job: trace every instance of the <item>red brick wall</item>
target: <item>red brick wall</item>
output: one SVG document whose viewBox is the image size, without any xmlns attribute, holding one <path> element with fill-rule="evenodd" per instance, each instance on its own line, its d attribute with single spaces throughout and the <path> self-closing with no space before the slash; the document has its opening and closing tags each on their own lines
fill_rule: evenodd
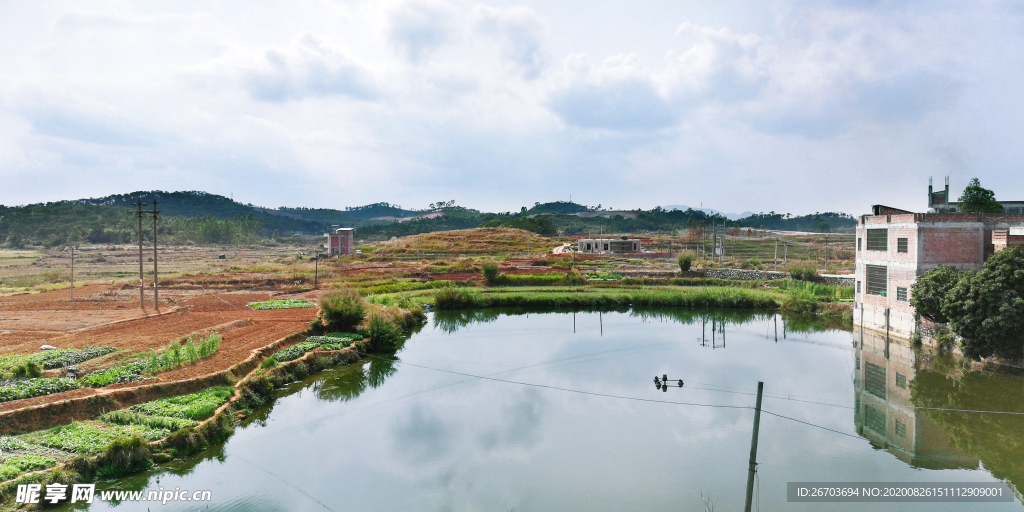
<svg viewBox="0 0 1024 512">
<path fill-rule="evenodd" d="M 948 264 L 979 264 L 983 261 L 981 232 L 980 228 L 962 227 L 926 227 L 922 226 L 920 230 L 923 244 L 923 253 L 919 261 L 923 263 Z"/>
</svg>

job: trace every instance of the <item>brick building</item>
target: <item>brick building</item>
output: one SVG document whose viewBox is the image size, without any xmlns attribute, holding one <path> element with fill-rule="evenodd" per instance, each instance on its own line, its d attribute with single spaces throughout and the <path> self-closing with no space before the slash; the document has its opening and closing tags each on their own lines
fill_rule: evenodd
<svg viewBox="0 0 1024 512">
<path fill-rule="evenodd" d="M 854 323 L 858 327 L 880 331 L 907 339 L 917 329 L 918 321 L 914 310 L 909 304 L 911 289 L 917 277 L 938 266 L 949 265 L 961 270 L 981 269 L 986 259 L 996 251 L 1009 246 L 1024 245 L 1024 214 L 938 213 L 917 213 L 876 205 L 871 215 L 860 216 L 856 229 L 856 251 Z"/>
<path fill-rule="evenodd" d="M 350 255 L 354 254 L 354 228 L 339 228 L 333 233 L 328 233 L 324 235 L 327 239 L 327 243 L 323 246 L 327 249 L 329 257 L 339 257 L 343 255 Z"/>
</svg>

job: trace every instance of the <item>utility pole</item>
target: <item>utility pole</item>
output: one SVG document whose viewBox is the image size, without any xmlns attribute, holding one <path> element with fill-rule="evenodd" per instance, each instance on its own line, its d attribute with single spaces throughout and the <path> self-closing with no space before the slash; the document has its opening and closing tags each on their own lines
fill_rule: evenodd
<svg viewBox="0 0 1024 512">
<path fill-rule="evenodd" d="M 75 248 L 72 244 L 71 249 L 71 266 L 70 289 L 70 299 L 74 301 L 74 256 Z"/>
<path fill-rule="evenodd" d="M 757 447 L 763 388 L 763 382 L 759 380 L 756 402 L 754 421 L 748 472 L 748 477 L 746 491 L 745 512 L 750 512 L 752 503 L 754 480 L 757 464 L 756 459 Z"/>
<path fill-rule="evenodd" d="M 784 242 L 784 264 L 785 266 L 788 262 L 788 242 Z"/>
<path fill-rule="evenodd" d="M 318 270 L 319 254 L 318 254 L 314 257 L 315 265 L 314 290 L 318 287 Z"/>
<path fill-rule="evenodd" d="M 778 242 L 778 238 L 777 236 L 775 240 L 774 259 L 773 266 L 773 270 L 777 270 Z"/>
<path fill-rule="evenodd" d="M 158 282 L 158 268 L 157 235 L 157 223 L 159 211 L 157 209 L 157 202 L 154 198 L 153 205 L 153 210 L 151 211 L 153 223 L 153 275 L 154 297 L 154 306 L 157 313 L 159 313 Z"/>
<path fill-rule="evenodd" d="M 828 237 L 826 234 L 825 241 L 824 255 L 825 267 L 825 271 L 827 274 L 828 270 Z"/>
<path fill-rule="evenodd" d="M 145 311 L 144 300 L 144 280 L 143 257 L 143 245 L 142 222 L 143 213 L 142 208 L 147 203 L 143 203 L 140 197 L 133 205 L 137 206 L 137 210 L 136 214 L 138 221 L 139 258 L 139 275 L 140 307 Z"/>
</svg>

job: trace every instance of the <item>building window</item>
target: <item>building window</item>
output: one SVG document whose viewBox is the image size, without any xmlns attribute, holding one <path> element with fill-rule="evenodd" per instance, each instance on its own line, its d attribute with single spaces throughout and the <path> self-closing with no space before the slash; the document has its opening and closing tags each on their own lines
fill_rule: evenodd
<svg viewBox="0 0 1024 512">
<path fill-rule="evenodd" d="M 896 386 L 906 390 L 907 384 L 906 376 L 900 372 L 896 372 L 895 376 L 896 382 Z"/>
<path fill-rule="evenodd" d="M 886 432 L 886 413 L 884 409 L 876 408 L 870 405 L 865 405 L 865 426 L 876 433 L 883 434 Z"/>
<path fill-rule="evenodd" d="M 886 399 L 887 384 L 886 373 L 886 368 L 870 362 L 865 362 L 865 390 L 870 393 L 884 400 Z"/>
<path fill-rule="evenodd" d="M 899 420 L 895 420 L 895 434 L 897 437 L 904 438 L 906 437 L 906 424 Z"/>
<path fill-rule="evenodd" d="M 861 293 L 861 281 L 857 280 L 859 281 L 856 281 L 856 293 L 859 294 Z"/>
<path fill-rule="evenodd" d="M 886 251 L 887 249 L 888 229 L 867 229 L 867 236 L 866 249 L 869 251 Z"/>
<path fill-rule="evenodd" d="M 858 355 L 856 356 L 855 357 L 855 370 L 860 370 L 860 364 L 861 360 L 859 355 Z"/>
<path fill-rule="evenodd" d="M 908 238 L 897 238 L 897 253 L 908 253 Z"/>
<path fill-rule="evenodd" d="M 592 250 L 592 247 L 590 243 L 589 243 L 587 244 L 586 245 L 586 250 L 588 251 Z"/>
<path fill-rule="evenodd" d="M 897 287 L 897 301 L 906 302 L 907 300 L 907 288 L 901 287 Z"/>
<path fill-rule="evenodd" d="M 610 250 L 609 249 L 609 244 L 605 243 L 606 244 L 603 244 L 605 252 L 606 251 Z"/>
<path fill-rule="evenodd" d="M 862 243 L 862 239 L 861 237 L 857 237 L 856 245 L 856 249 L 858 252 L 861 251 Z"/>
<path fill-rule="evenodd" d="M 866 265 L 866 293 L 869 295 L 875 295 L 886 296 L 887 290 L 887 267 L 878 265 Z"/>
</svg>

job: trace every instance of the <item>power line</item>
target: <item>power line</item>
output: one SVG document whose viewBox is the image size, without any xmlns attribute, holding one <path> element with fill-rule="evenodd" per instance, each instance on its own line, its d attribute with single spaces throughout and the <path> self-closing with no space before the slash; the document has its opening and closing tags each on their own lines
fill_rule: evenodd
<svg viewBox="0 0 1024 512">
<path fill-rule="evenodd" d="M 857 439 L 863 439 L 863 436 L 854 435 L 843 432 L 819 425 L 804 421 L 794 418 L 782 415 L 766 410 L 762 409 L 762 412 L 778 417 L 807 425 L 821 429 Z"/>
<path fill-rule="evenodd" d="M 716 404 L 707 404 L 691 402 L 682 402 L 615 395 L 540 384 L 508 380 L 465 373 L 419 365 L 398 360 L 398 363 L 420 368 L 457 375 L 479 379 L 528 386 L 602 397 L 648 402 L 673 404 L 678 405 L 687 405 L 718 408 L 751 409 L 751 406 L 740 406 Z M 367 356 L 372 358 L 383 359 L 369 354 Z"/>
</svg>

